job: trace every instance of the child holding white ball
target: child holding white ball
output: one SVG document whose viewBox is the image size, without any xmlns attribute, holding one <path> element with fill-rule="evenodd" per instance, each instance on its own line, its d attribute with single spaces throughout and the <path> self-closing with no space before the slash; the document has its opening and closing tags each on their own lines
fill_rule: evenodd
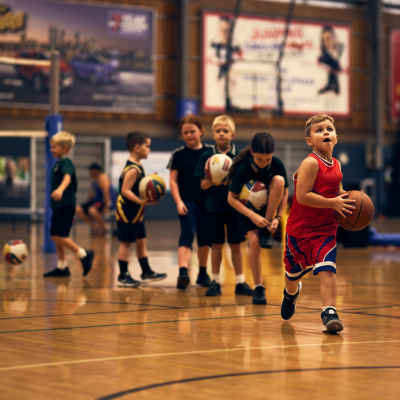
<svg viewBox="0 0 400 400">
<path fill-rule="evenodd" d="M 207 195 L 206 204 L 208 227 L 212 245 L 211 259 L 212 267 L 212 276 L 213 280 L 209 288 L 204 295 L 209 296 L 217 296 L 221 295 L 221 289 L 219 276 L 222 259 L 222 252 L 226 237 L 231 250 L 231 256 L 236 275 L 236 281 L 235 294 L 253 296 L 253 291 L 245 281 L 243 271 L 243 265 L 241 244 L 246 240 L 244 236 L 239 231 L 237 211 L 229 205 L 227 200 L 229 189 L 227 179 L 217 182 L 210 180 L 205 174 L 205 166 L 209 158 L 213 156 L 213 162 L 221 165 L 225 165 L 226 161 L 231 162 L 228 158 L 223 157 L 224 154 L 233 160 L 239 153 L 235 145 L 231 142 L 235 135 L 235 122 L 230 116 L 223 115 L 215 118 L 212 125 L 213 137 L 215 144 L 211 149 L 201 155 L 194 175 L 201 178 L 201 188 L 206 191 Z M 219 168 L 219 173 L 223 172 L 223 168 Z M 228 168 L 225 175 L 228 179 Z M 227 236 L 225 232 L 226 227 Z"/>
<path fill-rule="evenodd" d="M 239 227 L 241 235 L 247 233 L 250 246 L 249 257 L 253 275 L 255 287 L 253 298 L 253 304 L 266 304 L 265 289 L 262 283 L 261 254 L 261 248 L 271 248 L 273 244 L 272 236 L 278 227 L 280 218 L 286 207 L 288 196 L 288 182 L 284 165 L 281 160 L 274 156 L 275 146 L 274 138 L 268 133 L 257 133 L 253 138 L 250 145 L 242 151 L 234 161 L 229 173 L 229 180 L 231 184 L 229 188 L 228 203 L 239 212 Z M 265 184 L 268 189 L 268 199 L 267 206 L 257 213 L 240 202 L 239 197 L 244 184 L 253 179 L 260 181 Z"/>
</svg>

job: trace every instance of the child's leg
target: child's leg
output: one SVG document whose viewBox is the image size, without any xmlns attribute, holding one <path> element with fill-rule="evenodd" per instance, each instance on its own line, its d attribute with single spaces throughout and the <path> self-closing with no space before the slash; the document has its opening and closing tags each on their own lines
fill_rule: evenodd
<svg viewBox="0 0 400 400">
<path fill-rule="evenodd" d="M 62 237 L 52 236 L 51 239 L 57 244 L 62 247 L 67 249 L 76 254 L 77 254 L 80 249 L 80 247 L 74 243 L 71 239 L 66 237 Z M 83 257 L 85 256 L 84 254 Z"/>
<path fill-rule="evenodd" d="M 286 290 L 288 293 L 293 295 L 297 293 L 298 287 L 298 286 L 301 281 L 300 279 L 293 281 L 289 280 L 286 274 L 285 275 L 285 280 Z"/>
<path fill-rule="evenodd" d="M 143 259 L 141 258 L 146 258 L 148 257 L 147 250 L 147 238 L 143 238 L 139 239 L 139 237 L 136 241 L 136 253 L 138 260 Z"/>
<path fill-rule="evenodd" d="M 261 285 L 262 283 L 261 256 L 260 258 L 261 250 L 259 240 L 259 230 L 252 230 L 248 232 L 248 236 L 250 247 L 249 256 L 249 260 L 252 271 L 255 286 Z"/>
<path fill-rule="evenodd" d="M 91 218 L 92 218 L 100 225 L 101 233 L 104 234 L 107 230 L 107 228 L 104 221 L 103 216 L 95 206 L 94 205 L 90 207 L 89 206 L 88 212 Z"/>
<path fill-rule="evenodd" d="M 271 181 L 269 187 L 269 193 L 267 207 L 265 217 L 269 223 L 273 220 L 278 207 L 283 197 L 284 192 L 284 188 L 285 182 L 283 176 L 275 175 Z"/>
<path fill-rule="evenodd" d="M 212 270 L 213 280 L 215 280 L 218 284 L 219 282 L 219 276 L 222 259 L 222 250 L 224 245 L 222 244 L 212 244 L 211 257 Z"/>
<path fill-rule="evenodd" d="M 203 266 L 206 267 L 208 262 L 209 252 L 210 247 L 208 245 L 206 246 L 199 246 L 198 249 L 198 254 L 199 266 Z"/>
<path fill-rule="evenodd" d="M 232 261 L 235 270 L 236 276 L 239 275 L 243 275 L 243 261 L 241 243 L 237 243 L 239 244 L 230 244 Z"/>
<path fill-rule="evenodd" d="M 318 274 L 320 278 L 320 287 L 321 293 L 322 307 L 336 307 L 337 287 L 337 279 L 336 274 L 332 271 L 322 271 Z"/>
<path fill-rule="evenodd" d="M 92 221 L 89 217 L 85 212 L 81 205 L 77 205 L 76 208 L 76 212 L 75 212 L 78 217 L 83 221 L 87 223 L 93 228 L 94 228 L 94 225 Z"/>
<path fill-rule="evenodd" d="M 128 262 L 129 260 L 129 250 L 132 243 L 131 242 L 123 241 L 120 243 L 118 254 L 118 260 L 125 261 L 123 262 Z"/>
</svg>

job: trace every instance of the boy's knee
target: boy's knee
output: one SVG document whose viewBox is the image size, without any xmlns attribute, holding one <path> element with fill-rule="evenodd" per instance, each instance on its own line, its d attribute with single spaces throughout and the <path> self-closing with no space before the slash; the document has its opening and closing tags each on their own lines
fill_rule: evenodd
<svg viewBox="0 0 400 400">
<path fill-rule="evenodd" d="M 222 244 L 212 244 L 212 250 L 215 251 L 213 250 L 218 251 L 222 251 L 224 245 Z"/>
<path fill-rule="evenodd" d="M 60 237 L 58 236 L 51 236 L 51 238 L 54 242 L 55 243 L 57 244 L 59 241 Z"/>
<path fill-rule="evenodd" d="M 93 216 L 98 214 L 98 210 L 93 206 L 92 206 L 88 208 L 88 211 L 89 215 Z"/>
</svg>

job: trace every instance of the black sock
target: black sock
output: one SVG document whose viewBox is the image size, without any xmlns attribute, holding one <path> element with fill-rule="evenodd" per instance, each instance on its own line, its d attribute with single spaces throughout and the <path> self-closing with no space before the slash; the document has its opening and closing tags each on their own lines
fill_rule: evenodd
<svg viewBox="0 0 400 400">
<path fill-rule="evenodd" d="M 187 268 L 185 267 L 180 267 L 179 269 L 179 273 L 180 277 L 182 275 L 188 275 L 187 270 Z"/>
<path fill-rule="evenodd" d="M 139 262 L 143 273 L 147 273 L 151 272 L 151 269 L 149 265 L 148 259 L 147 257 L 143 257 L 143 258 L 138 259 Z"/>
<path fill-rule="evenodd" d="M 118 260 L 120 270 L 120 274 L 125 274 L 128 270 L 128 263 L 129 262 L 125 261 Z"/>
<path fill-rule="evenodd" d="M 207 273 L 206 271 L 207 267 L 204 267 L 200 266 L 199 269 L 199 274 L 202 275 L 206 275 Z"/>
</svg>

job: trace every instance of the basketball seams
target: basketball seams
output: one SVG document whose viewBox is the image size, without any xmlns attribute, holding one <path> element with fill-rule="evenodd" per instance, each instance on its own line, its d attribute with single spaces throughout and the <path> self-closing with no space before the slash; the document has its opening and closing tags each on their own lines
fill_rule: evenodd
<svg viewBox="0 0 400 400">
<path fill-rule="evenodd" d="M 356 225 L 357 223 L 361 213 L 363 205 L 363 192 L 359 192 L 361 193 L 361 204 L 359 208 L 359 212 L 357 218 L 352 227 L 352 230 Z"/>
</svg>

